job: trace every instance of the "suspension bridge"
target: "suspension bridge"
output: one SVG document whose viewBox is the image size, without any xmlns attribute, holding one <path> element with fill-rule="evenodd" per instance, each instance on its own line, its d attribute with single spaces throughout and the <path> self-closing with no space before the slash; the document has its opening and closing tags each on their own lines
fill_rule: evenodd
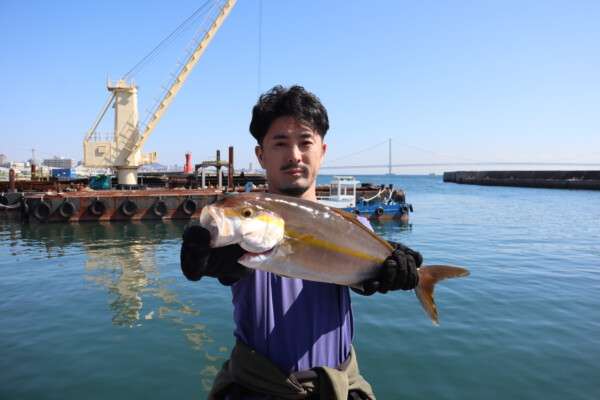
<svg viewBox="0 0 600 400">
<path fill-rule="evenodd" d="M 516 161 L 512 162 L 492 161 L 483 161 L 462 159 L 458 157 L 437 153 L 425 150 L 389 139 L 381 143 L 355 153 L 332 160 L 326 162 L 321 166 L 321 170 L 348 169 L 387 169 L 390 175 L 395 167 L 404 169 L 413 168 L 457 167 L 475 167 L 484 168 L 493 167 L 516 168 L 521 167 L 551 169 L 567 168 L 590 169 L 600 169 L 600 163 L 590 162 L 568 162 L 564 161 L 544 162 L 536 162 Z M 443 157 L 457 159 L 461 161 L 443 162 L 413 163 L 392 163 L 392 141 L 413 149 Z M 328 164 L 345 159 L 386 144 L 388 144 L 388 164 L 341 165 L 328 165 Z M 587 156 L 595 155 L 600 153 L 596 153 Z"/>
</svg>

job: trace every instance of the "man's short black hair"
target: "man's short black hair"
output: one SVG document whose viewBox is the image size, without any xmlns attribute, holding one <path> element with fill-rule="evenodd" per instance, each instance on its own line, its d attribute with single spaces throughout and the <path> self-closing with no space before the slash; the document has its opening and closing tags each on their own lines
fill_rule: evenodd
<svg viewBox="0 0 600 400">
<path fill-rule="evenodd" d="M 250 132 L 260 146 L 271 124 L 276 118 L 284 116 L 290 116 L 294 118 L 299 122 L 310 125 L 323 139 L 329 128 L 328 114 L 325 108 L 317 97 L 300 86 L 295 85 L 288 88 L 278 85 L 261 95 L 252 112 L 252 119 L 250 125 Z"/>
</svg>

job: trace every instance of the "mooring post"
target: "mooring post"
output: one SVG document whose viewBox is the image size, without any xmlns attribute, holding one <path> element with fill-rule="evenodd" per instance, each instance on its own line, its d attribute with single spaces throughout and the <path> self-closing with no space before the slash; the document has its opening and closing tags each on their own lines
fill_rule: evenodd
<svg viewBox="0 0 600 400">
<path fill-rule="evenodd" d="M 233 146 L 230 146 L 229 149 L 228 173 L 228 187 L 231 187 L 231 191 L 235 191 L 234 182 L 234 157 Z"/>
<path fill-rule="evenodd" d="M 8 192 L 13 193 L 17 192 L 16 191 L 15 177 L 15 173 L 14 169 L 11 168 L 9 171 L 9 187 Z"/>
<path fill-rule="evenodd" d="M 217 150 L 216 164 L 217 172 L 217 188 L 222 188 L 222 173 L 220 163 L 219 165 L 220 159 L 220 150 Z"/>
</svg>

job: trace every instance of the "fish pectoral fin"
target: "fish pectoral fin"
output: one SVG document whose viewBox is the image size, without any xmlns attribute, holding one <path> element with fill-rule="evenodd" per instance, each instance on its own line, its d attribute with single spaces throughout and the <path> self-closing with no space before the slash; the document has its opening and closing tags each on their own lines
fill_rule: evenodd
<svg viewBox="0 0 600 400">
<path fill-rule="evenodd" d="M 470 275 L 469 271 L 463 268 L 445 265 L 433 265 L 429 266 L 423 266 L 418 269 L 419 275 L 419 282 L 415 290 L 416 295 L 420 303 L 426 314 L 435 325 L 439 325 L 437 311 L 433 295 L 435 284 L 442 280 L 460 277 Z"/>
<path fill-rule="evenodd" d="M 316 240 L 316 235 L 312 234 L 301 234 L 293 232 L 292 232 L 288 230 L 285 233 L 285 238 L 291 241 L 296 241 L 305 243 Z"/>
<path fill-rule="evenodd" d="M 310 234 L 297 234 L 289 232 L 285 232 L 287 233 L 283 241 L 284 245 L 289 248 L 290 252 L 295 251 L 301 247 L 309 245 L 318 241 L 317 236 Z"/>
</svg>

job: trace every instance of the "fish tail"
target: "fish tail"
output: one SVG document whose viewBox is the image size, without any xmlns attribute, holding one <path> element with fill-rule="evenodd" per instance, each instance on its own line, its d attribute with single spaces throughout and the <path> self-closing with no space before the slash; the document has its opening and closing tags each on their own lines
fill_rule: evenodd
<svg viewBox="0 0 600 400">
<path fill-rule="evenodd" d="M 419 284 L 415 289 L 416 295 L 422 307 L 429 318 L 437 327 L 439 325 L 437 312 L 433 294 L 435 284 L 441 280 L 465 276 L 471 274 L 468 270 L 458 267 L 443 265 L 433 265 L 429 266 L 423 266 L 418 269 L 419 273 Z"/>
</svg>

